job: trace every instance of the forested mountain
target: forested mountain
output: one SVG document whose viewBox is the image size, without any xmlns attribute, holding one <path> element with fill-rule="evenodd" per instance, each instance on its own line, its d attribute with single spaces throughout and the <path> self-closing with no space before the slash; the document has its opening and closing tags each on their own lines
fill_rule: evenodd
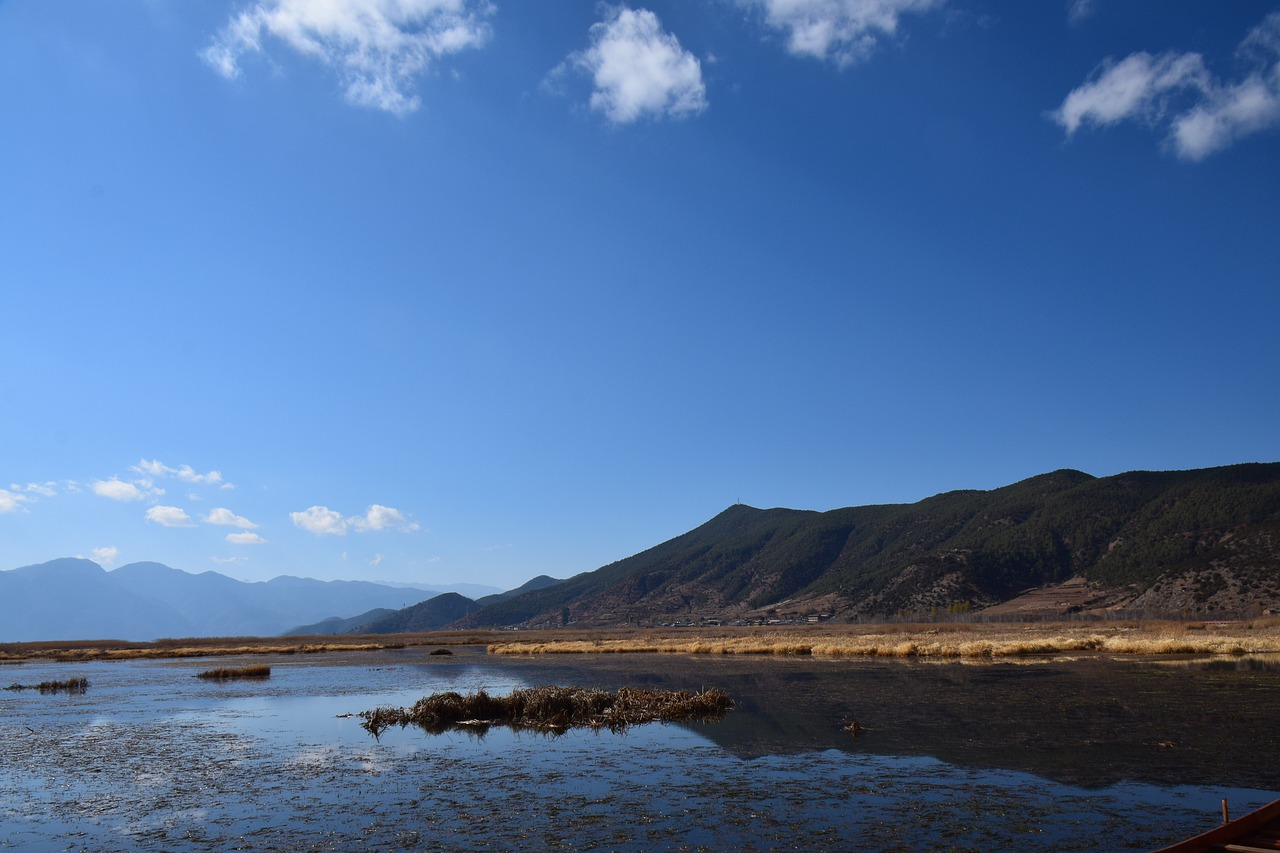
<svg viewBox="0 0 1280 853">
<path fill-rule="evenodd" d="M 1133 472 L 1099 479 L 1073 469 L 1056 471 L 990 491 L 950 491 L 912 504 L 853 507 L 824 512 L 732 506 L 700 527 L 639 554 L 552 586 L 496 602 L 460 621 L 459 626 L 551 625 L 568 623 L 635 624 L 693 619 L 759 616 L 781 608 L 850 617 L 975 611 L 1012 599 L 1027 589 L 1084 577 L 1082 609 L 1103 607 L 1176 613 L 1259 610 L 1280 607 L 1280 462 L 1174 472 Z"/>
</svg>

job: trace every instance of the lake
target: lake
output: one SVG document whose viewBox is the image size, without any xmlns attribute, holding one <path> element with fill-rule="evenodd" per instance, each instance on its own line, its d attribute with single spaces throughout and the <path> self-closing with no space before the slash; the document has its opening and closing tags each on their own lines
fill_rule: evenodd
<svg viewBox="0 0 1280 853">
<path fill-rule="evenodd" d="M 1224 796 L 1236 815 L 1280 796 L 1277 713 L 1280 661 L 1261 657 L 1200 661 L 1094 658 L 980 664 L 733 656 L 615 655 L 526 658 L 486 655 L 482 648 L 456 647 L 452 656 L 430 656 L 428 648 L 326 655 L 0 666 L 0 685 L 86 677 L 91 685 L 83 696 L 0 691 L 0 850 L 632 850 L 1085 851 L 1148 850 L 1214 826 Z M 440 690 L 505 692 L 542 684 L 726 689 L 737 706 L 719 723 L 639 725 L 623 733 L 572 731 L 555 736 L 493 728 L 483 736 L 392 728 L 375 740 L 353 715 L 380 705 L 406 705 Z M 273 667 L 269 681 L 210 683 L 193 677 L 204 669 L 259 663 Z M 856 739 L 842 728 L 856 718 L 863 730 Z"/>
</svg>

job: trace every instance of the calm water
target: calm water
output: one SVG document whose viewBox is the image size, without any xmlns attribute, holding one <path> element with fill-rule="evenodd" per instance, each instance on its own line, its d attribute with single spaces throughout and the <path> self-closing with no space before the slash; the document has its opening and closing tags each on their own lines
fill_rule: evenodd
<svg viewBox="0 0 1280 853">
<path fill-rule="evenodd" d="M 45 850 L 730 850 L 987 851 L 1146 850 L 1211 827 L 1225 795 L 1237 814 L 1280 796 L 1277 724 L 1280 664 L 1269 660 L 1136 662 L 1103 659 L 988 665 L 651 655 L 524 659 L 488 657 L 481 650 L 459 649 L 453 657 L 429 657 L 425 650 L 240 660 L 0 666 L 0 684 L 86 676 L 91 686 L 84 696 L 42 696 L 32 691 L 0 693 L 0 849 Z M 553 737 L 495 729 L 483 737 L 392 729 L 375 741 L 351 715 L 382 704 L 405 705 L 439 690 L 502 692 L 542 684 L 726 689 L 738 705 L 722 723 L 636 727 L 624 734 L 573 732 Z M 270 681 L 217 685 L 192 677 L 205 668 L 251 663 L 272 665 Z M 856 740 L 840 728 L 853 718 L 865 728 Z"/>
</svg>

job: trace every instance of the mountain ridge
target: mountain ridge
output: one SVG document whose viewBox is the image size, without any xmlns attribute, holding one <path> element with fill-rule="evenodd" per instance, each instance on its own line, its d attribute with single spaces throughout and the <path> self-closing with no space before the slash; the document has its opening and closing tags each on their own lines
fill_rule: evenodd
<svg viewBox="0 0 1280 853">
<path fill-rule="evenodd" d="M 1070 468 L 1053 471 L 990 490 L 954 490 L 910 504 L 881 504 L 820 511 L 733 505 L 685 534 L 557 585 L 496 602 L 450 627 L 549 627 L 572 623 L 615 626 L 697 621 L 763 619 L 785 611 L 858 619 L 978 612 L 1013 599 L 1030 589 L 1083 578 L 1091 592 L 1079 609 L 1177 614 L 1280 611 L 1280 463 L 1245 464 L 1183 471 L 1136 471 L 1100 478 Z"/>
</svg>

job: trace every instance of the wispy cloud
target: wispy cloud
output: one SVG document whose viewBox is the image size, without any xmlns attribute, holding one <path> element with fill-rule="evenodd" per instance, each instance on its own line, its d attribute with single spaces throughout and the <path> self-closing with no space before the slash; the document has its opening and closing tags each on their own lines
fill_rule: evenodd
<svg viewBox="0 0 1280 853">
<path fill-rule="evenodd" d="M 95 561 L 104 566 L 112 564 L 118 558 L 119 552 L 118 548 L 114 546 L 105 546 L 94 548 L 91 552 Z"/>
<path fill-rule="evenodd" d="M 202 53 L 204 60 L 227 79 L 240 76 L 242 56 L 264 52 L 264 37 L 269 36 L 303 56 L 316 59 L 331 67 L 340 78 L 346 100 L 353 105 L 383 110 L 402 116 L 417 110 L 421 101 L 413 91 L 414 80 L 438 59 L 468 49 L 481 47 L 491 35 L 488 20 L 496 10 L 485 0 L 257 0 L 235 14 Z"/>
<path fill-rule="evenodd" d="M 145 514 L 147 520 L 166 527 L 193 527 L 194 523 L 187 513 L 179 507 L 158 505 L 148 508 Z"/>
<path fill-rule="evenodd" d="M 225 540 L 229 543 L 239 545 L 243 545 L 266 544 L 268 540 L 253 532 L 241 532 L 237 533 L 229 533 L 225 536 Z"/>
<path fill-rule="evenodd" d="M 1162 119 L 1170 110 L 1169 95 L 1191 88 L 1207 94 L 1210 87 L 1209 75 L 1199 54 L 1164 54 L 1157 57 L 1143 51 L 1130 55 L 1117 63 L 1108 61 L 1096 68 L 1088 82 L 1070 92 L 1053 117 L 1071 136 L 1083 125 L 1106 126 L 1125 120 L 1134 119 L 1154 123 Z"/>
<path fill-rule="evenodd" d="M 336 511 L 324 506 L 313 506 L 303 511 L 290 513 L 290 518 L 297 527 L 317 535 L 345 535 L 348 529 L 360 532 L 391 530 L 403 532 L 415 532 L 420 530 L 420 525 L 407 519 L 402 512 L 394 508 L 373 504 L 363 515 L 347 517 Z"/>
<path fill-rule="evenodd" d="M 1105 127 L 1124 121 L 1136 121 L 1167 130 L 1166 142 L 1180 159 L 1199 161 L 1249 135 L 1280 124 L 1280 13 L 1272 13 L 1248 34 L 1237 51 L 1237 56 L 1251 66 L 1250 72 L 1237 82 L 1221 82 L 1208 71 L 1199 53 L 1167 53 L 1157 56 L 1140 51 L 1117 62 L 1103 61 L 1084 84 L 1071 91 L 1049 117 L 1063 127 L 1069 139 L 1082 127 Z"/>
<path fill-rule="evenodd" d="M 57 483 L 52 480 L 43 484 L 33 483 L 28 483 L 24 486 L 16 483 L 11 484 L 9 488 L 12 492 L 17 493 L 35 494 L 45 497 L 51 497 L 56 495 L 56 488 Z"/>
<path fill-rule="evenodd" d="M 130 468 L 135 472 L 156 478 L 173 477 L 188 483 L 210 485 L 220 485 L 225 487 L 221 473 L 215 469 L 203 474 L 198 472 L 189 465 L 182 465 L 177 468 L 173 468 L 165 465 L 158 460 L 144 460 Z"/>
<path fill-rule="evenodd" d="M 1075 26 L 1080 24 L 1095 14 L 1097 6 L 1097 0 L 1071 0 L 1068 4 L 1068 20 L 1071 25 Z"/>
<path fill-rule="evenodd" d="M 593 25 L 590 30 L 591 45 L 586 49 L 573 54 L 552 72 L 548 79 L 553 81 L 572 68 L 587 74 L 592 78 L 594 88 L 589 101 L 591 108 L 603 113 L 614 124 L 628 124 L 644 118 L 681 118 L 699 113 L 707 108 L 706 90 L 698 59 L 682 47 L 675 35 L 663 30 L 660 21 L 652 11 L 619 6 L 608 9 L 604 20 Z"/>
<path fill-rule="evenodd" d="M 238 527 L 247 530 L 257 529 L 258 525 L 244 517 L 237 515 L 227 508 L 218 507 L 212 510 L 201 519 L 207 524 Z"/>
<path fill-rule="evenodd" d="M 210 560 L 219 565 L 227 565 L 247 561 L 248 558 L 240 556 L 221 557 L 211 556 Z"/>
<path fill-rule="evenodd" d="M 788 50 L 793 54 L 825 60 L 830 59 L 841 67 L 866 59 L 882 39 L 896 35 L 900 20 L 906 14 L 926 12 L 942 5 L 945 0 L 739 0 L 744 6 L 762 9 L 767 25 L 786 34 Z"/>
</svg>

